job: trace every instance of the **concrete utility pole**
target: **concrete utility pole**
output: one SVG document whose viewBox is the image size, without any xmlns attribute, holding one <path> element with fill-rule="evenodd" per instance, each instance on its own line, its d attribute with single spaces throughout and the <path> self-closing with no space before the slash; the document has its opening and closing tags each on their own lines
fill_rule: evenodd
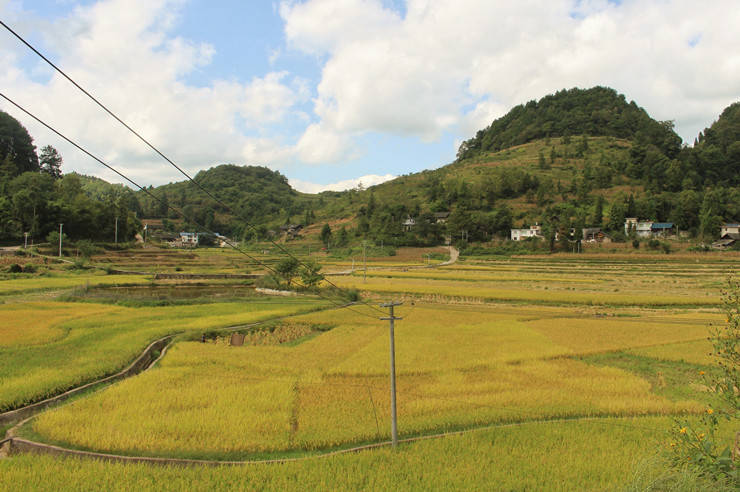
<svg viewBox="0 0 740 492">
<path fill-rule="evenodd" d="M 62 255 L 62 228 L 63 224 L 61 222 L 59 225 L 59 247 L 58 256 L 61 257 Z"/>
<path fill-rule="evenodd" d="M 364 266 L 363 281 L 365 284 L 366 280 L 367 267 L 366 260 L 366 242 L 367 241 L 363 240 L 363 258 Z"/>
<path fill-rule="evenodd" d="M 115 220 L 115 238 L 114 240 L 116 245 L 118 241 L 118 218 L 116 215 Z"/>
<path fill-rule="evenodd" d="M 397 422 L 396 401 L 396 387 L 395 364 L 394 320 L 401 320 L 402 318 L 394 316 L 394 307 L 404 304 L 401 302 L 390 301 L 392 302 L 381 304 L 380 307 L 389 307 L 389 317 L 379 318 L 382 320 L 389 320 L 390 324 L 390 370 L 391 404 L 391 425 L 392 443 L 393 447 L 396 447 L 398 443 Z"/>
<path fill-rule="evenodd" d="M 27 249 L 28 237 L 29 233 L 28 232 L 24 232 L 24 249 Z"/>
</svg>

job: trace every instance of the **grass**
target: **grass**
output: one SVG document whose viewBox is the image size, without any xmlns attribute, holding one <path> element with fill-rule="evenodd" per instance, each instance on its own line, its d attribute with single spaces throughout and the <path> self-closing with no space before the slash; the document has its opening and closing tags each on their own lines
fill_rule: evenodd
<svg viewBox="0 0 740 492">
<path fill-rule="evenodd" d="M 687 256 L 621 255 L 548 256 L 468 261 L 434 270 L 398 271 L 399 262 L 382 260 L 369 263 L 396 270 L 370 270 L 367 285 L 358 277 L 331 278 L 375 293 L 435 297 L 446 304 L 407 303 L 397 309 L 396 338 L 399 426 L 401 437 L 477 428 L 470 434 L 401 445 L 397 452 L 386 449 L 285 464 L 229 468 L 156 467 L 25 456 L 0 461 L 0 489 L 73 490 L 95 487 L 110 490 L 159 488 L 169 490 L 377 489 L 642 490 L 661 486 L 668 490 L 724 490 L 688 472 L 667 473 L 661 450 L 669 445 L 672 416 L 701 412 L 707 399 L 697 371 L 708 370 L 707 324 L 724 320 L 717 310 L 720 276 L 737 269 L 738 258 Z M 156 368 L 39 415 L 24 431 L 32 437 L 72 447 L 144 455 L 229 459 L 305 456 L 389 438 L 388 327 L 369 306 L 357 305 L 350 310 L 314 312 L 291 317 L 294 328 L 253 336 L 256 346 L 232 347 L 225 343 L 178 342 Z M 194 334 L 217 331 L 225 325 L 300 311 L 289 299 L 250 301 L 130 309 L 111 305 L 57 303 L 1 306 L 12 319 L 51 318 L 34 332 L 15 328 L 11 346 L 0 348 L 0 376 L 6 353 L 30 375 L 46 367 L 80 366 L 113 358 L 165 327 L 177 326 Z M 227 268 L 233 254 L 192 254 L 195 268 Z M 25 362 L 21 355 L 47 349 L 50 365 L 40 356 Z M 76 309 L 111 310 L 67 319 Z M 463 297 L 494 301 L 467 305 L 450 302 Z M 332 327 L 330 331 L 305 333 L 308 326 Z M 88 335 L 63 348 L 59 344 L 84 333 Z M 722 436 L 729 443 L 734 436 L 729 427 Z M 64 385 L 45 380 L 45 388 Z"/>
<path fill-rule="evenodd" d="M 651 479 L 662 477 L 662 483 L 700 485 L 695 490 L 724 490 L 693 477 L 666 476 L 665 466 L 660 457 L 670 420 L 665 418 L 611 418 L 595 421 L 529 423 L 513 427 L 492 428 L 467 434 L 400 445 L 397 450 L 384 449 L 291 463 L 237 467 L 189 467 L 107 463 L 93 460 L 29 455 L 23 455 L 0 461 L 0 489 L 45 491 L 96 489 L 118 491 L 158 489 L 171 491 L 258 490 L 518 490 L 566 491 L 575 490 L 640 490 Z M 669 490 L 693 490 L 672 487 Z"/>
<path fill-rule="evenodd" d="M 0 306 L 0 316 L 9 315 L 12 322 L 0 326 L 0 339 L 13 336 L 15 340 L 30 341 L 24 328 L 32 322 L 46 327 L 48 338 L 45 343 L 32 345 L 16 343 L 12 346 L 0 347 L 0 411 L 7 410 L 54 395 L 70 388 L 120 370 L 135 358 L 148 343 L 167 334 L 186 331 L 200 331 L 263 320 L 306 311 L 325 305 L 322 301 L 312 301 L 277 299 L 260 299 L 259 301 L 212 304 L 205 310 L 199 305 L 135 308 L 89 304 L 73 304 L 72 310 L 80 314 L 75 319 L 65 319 L 60 313 L 70 313 L 70 304 L 49 302 L 43 302 Z M 30 340 L 38 341 L 38 330 L 32 330 Z M 28 312 L 28 317 L 18 315 Z"/>
<path fill-rule="evenodd" d="M 37 277 L 21 278 L 6 280 L 0 280 L 0 295 L 6 295 L 24 292 L 71 288 L 92 285 L 109 285 L 134 284 L 132 283 L 145 284 L 150 280 L 147 276 L 135 275 L 74 274 L 69 274 L 64 276 Z"/>
<path fill-rule="evenodd" d="M 630 293 L 610 293 L 602 290 L 587 292 L 582 289 L 564 290 L 551 290 L 546 287 L 538 289 L 508 288 L 493 287 L 490 283 L 478 282 L 433 281 L 425 279 L 405 279 L 388 283 L 387 279 L 368 278 L 367 282 L 355 277 L 337 277 L 332 280 L 339 286 L 377 293 L 408 293 L 420 295 L 439 295 L 455 297 L 478 298 L 500 301 L 552 304 L 631 306 L 715 306 L 720 304 L 719 297 L 706 295 L 694 296 L 685 294 L 675 295 L 666 295 L 655 292 L 645 295 Z"/>
<path fill-rule="evenodd" d="M 387 438 L 389 421 L 387 363 L 387 326 L 347 310 L 299 315 L 297 322 L 311 324 L 333 323 L 336 327 L 295 347 L 283 346 L 230 347 L 223 344 L 181 343 L 172 348 L 157 369 L 125 381 L 95 395 L 46 413 L 34 421 L 34 431 L 51 440 L 87 449 L 166 456 L 241 458 L 256 454 L 321 449 Z M 554 340 L 531 322 L 516 321 L 534 314 L 529 308 L 500 313 L 489 307 L 453 307 L 416 305 L 396 328 L 399 427 L 402 435 L 415 435 L 507 422 L 588 416 L 667 414 L 701 411 L 701 406 L 687 398 L 673 401 L 653 392 L 649 382 L 623 368 L 602 366 L 565 358 L 573 349 Z M 644 335 L 670 342 L 681 336 L 646 325 Z M 591 323 L 613 324 L 618 322 L 591 319 Z M 562 322 L 562 318 L 553 318 L 543 323 Z M 594 351 L 604 347 L 592 340 Z M 579 331 L 570 331 L 570 337 L 579 338 Z M 553 309 L 540 314 L 552 317 Z M 641 326 L 628 320 L 631 327 Z"/>
</svg>

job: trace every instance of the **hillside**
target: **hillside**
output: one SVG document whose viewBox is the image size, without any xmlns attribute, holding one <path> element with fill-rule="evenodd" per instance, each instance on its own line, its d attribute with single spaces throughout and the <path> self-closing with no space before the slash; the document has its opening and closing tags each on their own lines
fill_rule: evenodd
<svg viewBox="0 0 740 492">
<path fill-rule="evenodd" d="M 246 232 L 243 224 L 247 222 L 254 224 L 300 221 L 312 202 L 311 196 L 300 193 L 291 188 L 284 176 L 278 172 L 259 166 L 239 166 L 231 164 L 223 164 L 200 172 L 193 178 L 200 186 L 219 199 L 216 201 L 198 186 L 190 181 L 184 181 L 161 186 L 149 191 L 162 201 L 156 201 L 142 192 L 137 193 L 143 212 L 148 217 L 168 217 L 179 221 L 180 217 L 176 212 L 167 210 L 166 204 L 181 210 L 195 222 L 213 230 L 225 233 L 240 235 Z M 227 208 L 217 202 L 221 201 Z"/>
<path fill-rule="evenodd" d="M 388 243 L 409 244 L 431 244 L 447 235 L 479 242 L 506 236 L 511 227 L 541 222 L 552 235 L 557 230 L 590 226 L 606 228 L 619 240 L 626 216 L 676 223 L 678 228 L 694 236 L 715 237 L 722 221 L 740 219 L 740 142 L 740 104 L 733 104 L 699 137 L 696 148 L 681 147 L 681 140 L 672 128 L 672 123 L 653 120 L 646 111 L 611 89 L 599 88 L 565 90 L 516 107 L 461 145 L 456 161 L 441 168 L 405 176 L 366 190 L 331 194 L 332 202 L 318 213 L 320 218 L 354 217 L 355 233 Z M 451 212 L 446 225 L 426 227 L 433 220 L 433 212 Z M 405 232 L 402 224 L 408 216 L 424 225 Z"/>
<path fill-rule="evenodd" d="M 659 147 L 663 153 L 670 157 L 675 157 L 680 149 L 681 138 L 673 132 L 672 123 L 655 121 L 633 101 L 627 103 L 625 97 L 611 88 L 595 87 L 585 90 L 576 88 L 562 91 L 515 107 L 504 116 L 478 132 L 474 138 L 463 142 L 458 152 L 458 160 L 466 159 L 487 151 L 497 151 L 542 138 L 582 134 L 594 136 L 610 136 L 623 139 L 649 142 Z"/>
</svg>

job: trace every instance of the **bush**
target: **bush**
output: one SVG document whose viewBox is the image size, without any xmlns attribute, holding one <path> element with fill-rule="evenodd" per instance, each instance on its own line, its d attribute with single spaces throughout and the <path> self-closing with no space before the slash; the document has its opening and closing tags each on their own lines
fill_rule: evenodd
<svg viewBox="0 0 740 492">
<path fill-rule="evenodd" d="M 673 451 L 673 462 L 676 468 L 690 468 L 709 478 L 720 482 L 729 481 L 736 487 L 740 486 L 740 470 L 737 466 L 738 457 L 734 456 L 730 442 L 722 443 L 717 434 L 720 419 L 731 422 L 731 426 L 735 428 L 740 416 L 740 373 L 737 368 L 740 363 L 740 282 L 730 277 L 722 296 L 723 305 L 726 316 L 726 322 L 711 327 L 709 339 L 713 347 L 712 353 L 717 363 L 717 370 L 699 373 L 704 379 L 705 386 L 710 390 L 709 394 L 717 397 L 707 400 L 705 409 L 697 424 L 685 418 L 675 420 L 674 441 L 670 444 Z"/>
<path fill-rule="evenodd" d="M 670 244 L 666 242 L 667 243 L 661 243 L 661 247 L 664 253 L 666 254 L 670 254 L 671 252 L 671 246 Z"/>
<path fill-rule="evenodd" d="M 84 258 L 89 258 L 93 255 L 98 252 L 99 248 L 94 245 L 92 241 L 88 240 L 78 240 L 75 245 L 76 247 Z"/>
<path fill-rule="evenodd" d="M 23 268 L 18 264 L 11 264 L 8 268 L 8 272 L 11 273 L 21 273 L 23 272 Z"/>
<path fill-rule="evenodd" d="M 638 239 L 634 239 L 632 242 L 632 245 L 634 249 L 639 249 L 640 247 L 640 241 Z"/>
<path fill-rule="evenodd" d="M 37 267 L 33 264 L 30 264 L 30 263 L 23 266 L 23 272 L 26 273 L 34 273 L 37 271 Z"/>
</svg>

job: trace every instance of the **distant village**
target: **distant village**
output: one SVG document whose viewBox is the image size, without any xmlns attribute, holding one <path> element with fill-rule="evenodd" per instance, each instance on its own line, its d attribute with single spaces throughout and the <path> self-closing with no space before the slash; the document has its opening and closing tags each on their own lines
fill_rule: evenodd
<svg viewBox="0 0 740 492">
<path fill-rule="evenodd" d="M 180 232 L 178 233 L 165 231 L 161 219 L 146 219 L 142 221 L 144 228 L 141 241 L 152 239 L 175 248 L 193 248 L 206 245 L 220 247 L 237 246 L 239 242 L 217 233 Z M 639 239 L 676 239 L 682 236 L 682 232 L 678 231 L 674 223 L 649 221 L 636 218 L 626 218 L 624 225 L 624 236 Z M 572 227 L 568 232 L 568 240 L 581 242 L 610 244 L 614 239 L 600 227 L 581 228 L 580 234 Z M 721 227 L 719 238 L 710 245 L 714 249 L 729 249 L 740 241 L 740 223 L 723 223 Z M 516 241 L 545 239 L 542 226 L 537 223 L 526 228 L 510 229 L 510 240 Z M 281 226 L 274 234 L 279 234 L 288 239 L 297 239 L 304 228 L 303 224 L 289 224 Z M 436 224 L 445 224 L 449 216 L 449 212 L 436 212 L 433 219 Z M 410 231 L 418 224 L 414 218 L 408 216 L 402 223 L 404 231 Z M 560 240 L 559 235 L 556 231 L 555 239 Z"/>
<path fill-rule="evenodd" d="M 626 218 L 624 225 L 625 236 L 640 239 L 652 239 L 677 238 L 681 235 L 673 223 L 665 222 L 641 221 L 637 218 Z M 712 243 L 713 249 L 725 249 L 731 247 L 740 240 L 740 223 L 726 223 L 721 226 L 720 239 Z M 571 239 L 594 243 L 612 243 L 612 238 L 600 228 L 583 228 L 579 238 L 576 229 L 570 229 L 569 234 Z M 512 229 L 510 239 L 514 241 L 521 241 L 529 238 L 544 239 L 541 225 L 535 224 L 528 228 Z M 557 232 L 555 238 L 559 240 Z"/>
</svg>

